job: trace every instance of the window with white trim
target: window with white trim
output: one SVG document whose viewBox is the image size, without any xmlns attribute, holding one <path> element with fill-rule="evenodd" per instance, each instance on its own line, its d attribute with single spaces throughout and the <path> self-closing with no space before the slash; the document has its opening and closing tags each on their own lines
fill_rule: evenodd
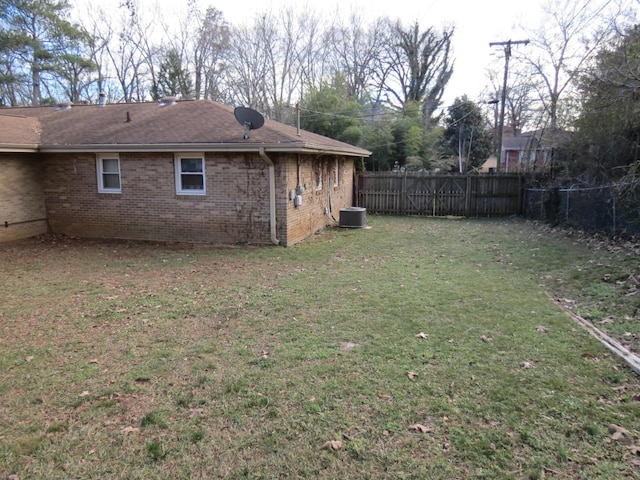
<svg viewBox="0 0 640 480">
<path fill-rule="evenodd" d="M 334 173 L 334 186 L 339 186 L 339 159 L 336 158 L 335 160 Z"/>
<path fill-rule="evenodd" d="M 205 160 L 203 153 L 185 153 L 183 154 L 176 154 L 175 159 L 176 191 L 177 195 L 206 195 L 206 189 Z"/>
<path fill-rule="evenodd" d="M 118 154 L 98 154 L 96 158 L 96 164 L 98 191 L 100 193 L 110 193 L 117 194 L 121 193 L 121 185 L 120 162 Z"/>
</svg>

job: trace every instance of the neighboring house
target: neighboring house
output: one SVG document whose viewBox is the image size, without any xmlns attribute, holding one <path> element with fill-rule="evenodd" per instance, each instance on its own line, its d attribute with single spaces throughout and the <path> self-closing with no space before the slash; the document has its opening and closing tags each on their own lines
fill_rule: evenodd
<svg viewBox="0 0 640 480">
<path fill-rule="evenodd" d="M 550 145 L 545 145 L 541 140 L 540 132 L 535 131 L 533 132 L 524 132 L 514 136 L 508 134 L 503 136 L 503 140 L 500 171 L 505 173 L 541 172 L 548 168 L 552 150 Z"/>
<path fill-rule="evenodd" d="M 497 162 L 497 158 L 493 155 L 492 155 L 483 163 L 481 167 L 477 168 L 480 173 L 495 173 L 496 169 Z"/>
<path fill-rule="evenodd" d="M 147 103 L 0 109 L 0 241 L 24 238 L 48 232 L 74 236 L 176 242 L 211 243 L 243 243 L 291 245 L 336 221 L 340 209 L 352 206 L 355 159 L 371 155 L 366 150 L 269 120 L 260 129 L 249 131 L 247 138 L 232 109 L 208 100 Z"/>
<path fill-rule="evenodd" d="M 563 144 L 568 140 L 569 132 L 559 132 L 555 135 L 539 130 L 515 134 L 507 133 L 503 136 L 500 167 L 500 173 L 547 173 L 554 167 L 553 163 L 560 161 Z M 495 172 L 497 161 L 496 156 L 490 156 L 479 169 L 480 172 L 488 173 Z"/>
</svg>

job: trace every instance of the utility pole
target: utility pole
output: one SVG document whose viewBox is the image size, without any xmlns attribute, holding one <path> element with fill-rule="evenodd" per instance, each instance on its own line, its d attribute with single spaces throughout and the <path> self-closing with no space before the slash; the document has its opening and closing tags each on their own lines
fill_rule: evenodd
<svg viewBox="0 0 640 480">
<path fill-rule="evenodd" d="M 509 62 L 511 55 L 511 46 L 521 44 L 527 45 L 530 40 L 519 40 L 515 41 L 509 40 L 504 42 L 492 42 L 488 45 L 491 47 L 498 46 L 503 46 L 505 54 L 505 62 L 503 86 L 501 94 L 500 125 L 499 125 L 497 145 L 498 151 L 496 169 L 496 173 L 499 173 L 502 160 L 502 146 L 504 125 L 506 94 L 508 75 Z"/>
</svg>

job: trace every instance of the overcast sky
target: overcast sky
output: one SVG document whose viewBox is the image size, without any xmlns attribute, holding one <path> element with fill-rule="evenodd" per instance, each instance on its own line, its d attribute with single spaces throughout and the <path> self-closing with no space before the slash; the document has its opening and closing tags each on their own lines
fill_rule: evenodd
<svg viewBox="0 0 640 480">
<path fill-rule="evenodd" d="M 539 16 L 541 0 L 418 0 L 353 0 L 349 1 L 324 0 L 306 2 L 310 7 L 318 11 L 337 12 L 347 16 L 353 11 L 362 13 L 371 18 L 382 16 L 400 19 L 408 24 L 417 21 L 423 29 L 433 26 L 455 25 L 453 44 L 455 61 L 454 74 L 445 92 L 445 103 L 450 105 L 456 97 L 466 94 L 472 99 L 476 100 L 487 83 L 485 71 L 489 63 L 497 61 L 496 54 L 502 59 L 501 50 L 489 47 L 489 43 L 510 40 L 518 40 L 523 35 L 522 30 L 518 28 L 523 18 L 531 20 Z M 211 4 L 222 11 L 232 24 L 251 18 L 252 14 L 267 9 L 277 11 L 293 4 L 290 0 L 243 1 L 233 0 L 217 0 Z"/>
<path fill-rule="evenodd" d="M 482 90 L 487 83 L 485 71 L 490 62 L 502 62 L 502 52 L 498 49 L 489 47 L 490 42 L 522 39 L 523 30 L 517 27 L 526 20 L 531 21 L 539 16 L 542 0 L 364 0 L 322 0 L 306 2 L 309 7 L 320 12 L 338 12 L 347 16 L 353 11 L 361 13 L 370 18 L 385 16 L 393 19 L 398 18 L 407 24 L 417 21 L 423 29 L 433 26 L 439 27 L 453 24 L 455 28 L 453 43 L 455 62 L 454 73 L 445 93 L 445 103 L 450 105 L 456 97 L 466 94 L 472 99 L 478 100 Z M 306 3 L 287 0 L 244 1 L 240 0 L 215 0 L 208 3 L 220 10 L 231 23 L 239 23 L 251 19 L 254 14 L 267 10 L 277 11 L 288 6 Z"/>
<path fill-rule="evenodd" d="M 289 7 L 313 9 L 318 12 L 338 13 L 348 17 L 353 10 L 369 18 L 382 16 L 394 19 L 398 18 L 407 24 L 417 21 L 422 29 L 435 26 L 455 25 L 453 44 L 455 61 L 454 74 L 445 92 L 445 106 L 453 102 L 456 97 L 466 94 L 473 100 L 480 100 L 481 91 L 487 84 L 486 69 L 490 62 L 502 62 L 502 52 L 497 48 L 490 48 L 488 43 L 510 40 L 520 40 L 524 33 L 518 26 L 525 22 L 534 23 L 539 14 L 542 0 L 417 0 L 326 0 L 314 1 L 270 0 L 197 0 L 202 7 L 211 5 L 221 11 L 229 23 L 238 24 L 251 21 L 257 14 L 267 11 L 277 12 Z M 156 2 L 162 3 L 162 12 L 169 17 L 171 12 L 185 4 L 184 0 L 139 0 L 142 5 L 151 5 Z M 111 4 L 115 9 L 122 0 L 76 0 L 72 3 L 80 5 L 84 2 L 108 8 Z"/>
</svg>

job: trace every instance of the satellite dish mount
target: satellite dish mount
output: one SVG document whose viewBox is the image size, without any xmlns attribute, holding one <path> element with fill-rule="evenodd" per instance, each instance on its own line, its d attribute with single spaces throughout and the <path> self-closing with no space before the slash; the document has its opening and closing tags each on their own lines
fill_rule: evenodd
<svg viewBox="0 0 640 480">
<path fill-rule="evenodd" d="M 250 108 L 244 107 L 236 107 L 234 111 L 234 115 L 236 119 L 243 127 L 244 131 L 243 135 L 243 139 L 249 139 L 249 130 L 255 130 L 261 128 L 264 124 L 264 117 L 258 112 Z"/>
</svg>

